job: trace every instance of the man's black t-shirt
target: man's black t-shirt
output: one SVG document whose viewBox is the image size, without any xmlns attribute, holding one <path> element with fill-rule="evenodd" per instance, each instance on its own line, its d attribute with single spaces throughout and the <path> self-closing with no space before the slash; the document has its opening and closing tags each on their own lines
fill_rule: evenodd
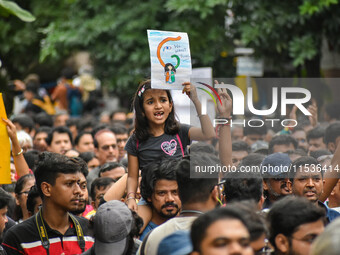
<svg viewBox="0 0 340 255">
<path fill-rule="evenodd" d="M 4 237 L 2 245 L 8 254 L 18 255 L 21 254 L 37 254 L 42 255 L 47 254 L 46 250 L 42 245 L 40 236 L 37 227 L 35 216 L 33 216 L 23 222 L 16 225 L 9 229 Z M 56 254 L 60 255 L 61 254 L 69 255 L 74 254 L 81 254 L 82 252 L 81 248 L 79 247 L 76 230 L 70 218 L 70 226 L 64 235 L 57 231 L 50 228 L 44 220 L 44 223 L 50 244 L 49 253 L 51 255 Z M 89 249 L 93 245 L 94 241 L 93 235 L 87 219 L 75 216 L 81 227 L 84 235 L 85 243 L 85 250 Z"/>
</svg>

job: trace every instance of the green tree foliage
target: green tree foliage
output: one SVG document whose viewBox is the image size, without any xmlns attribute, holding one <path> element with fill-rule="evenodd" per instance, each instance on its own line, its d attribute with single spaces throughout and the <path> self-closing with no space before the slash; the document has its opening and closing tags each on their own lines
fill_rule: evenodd
<svg viewBox="0 0 340 255">
<path fill-rule="evenodd" d="M 281 67 L 288 63 L 293 63 L 294 66 L 304 66 L 307 71 L 307 75 L 312 77 L 320 75 L 319 70 L 322 39 L 324 35 L 333 49 L 340 50 L 340 41 L 336 36 L 339 32 L 340 18 L 340 7 L 337 0 L 308 0 L 288 1 L 272 0 L 274 1 L 258 0 L 254 1 L 248 0 L 229 0 L 230 9 L 234 16 L 234 21 L 230 28 L 232 37 L 240 39 L 243 45 L 255 48 L 256 52 L 259 56 L 266 57 L 272 60 L 276 66 Z"/>
<path fill-rule="evenodd" d="M 16 0 L 16 4 L 29 11 L 37 18 L 34 22 L 24 23 L 14 16 L 10 16 L 0 19 L 0 59 L 12 78 L 21 78 L 28 73 L 37 70 L 39 74 L 55 78 L 61 67 L 61 61 L 75 52 L 82 50 L 90 52 L 97 76 L 105 83 L 124 95 L 133 92 L 138 81 L 150 75 L 149 49 L 146 29 L 152 29 L 187 32 L 189 36 L 193 66 L 213 66 L 215 76 L 231 77 L 235 70 L 232 64 L 232 58 L 225 55 L 233 49 L 235 40 L 241 41 L 243 45 L 255 48 L 258 55 L 272 60 L 279 69 L 288 63 L 292 63 L 296 66 L 306 65 L 308 75 L 318 76 L 317 66 L 320 62 L 321 37 L 325 34 L 331 49 L 339 49 L 339 35 L 340 13 L 338 0 L 307 0 L 287 1 L 271 0 L 153 0 L 145 1 L 131 0 L 127 1 L 119 0 L 112 1 L 96 0 L 88 1 L 72 0 L 45 1 L 41 0 Z M 233 18 L 233 24 L 226 30 L 226 17 L 229 12 Z"/>
<path fill-rule="evenodd" d="M 0 16 L 7 17 L 10 15 L 12 15 L 16 16 L 23 21 L 27 22 L 31 22 L 35 20 L 35 18 L 32 14 L 25 10 L 21 8 L 15 3 L 11 1 L 0 0 Z"/>
<path fill-rule="evenodd" d="M 131 0 L 127 1 L 118 0 L 114 1 L 92 0 L 93 1 L 67 0 L 52 1 L 33 0 L 22 2 L 36 16 L 37 20 L 30 24 L 18 24 L 14 19 L 0 21 L 0 26 L 6 28 L 0 32 L 0 37 L 3 42 L 0 52 L 0 58 L 4 59 L 4 64 L 12 75 L 22 75 L 37 67 L 39 63 L 52 69 L 54 64 L 75 52 L 85 50 L 90 52 L 95 68 L 96 75 L 106 84 L 114 88 L 118 92 L 133 92 L 137 83 L 143 78 L 150 76 L 149 48 L 147 38 L 147 29 L 187 32 L 189 36 L 193 66 L 212 66 L 219 76 L 233 75 L 234 71 L 231 67 L 231 58 L 222 57 L 220 52 L 226 52 L 228 48 L 227 38 L 225 34 L 225 1 L 218 0 L 210 1 L 201 0 L 179 1 L 152 0 L 146 1 Z"/>
<path fill-rule="evenodd" d="M 128 89 L 134 90 L 133 84 L 137 84 L 140 79 L 150 76 L 149 48 L 146 29 L 177 31 L 184 31 L 189 33 L 192 56 L 194 65 L 203 65 L 212 66 L 217 62 L 216 58 L 225 48 L 226 37 L 224 30 L 224 22 L 225 8 L 219 8 L 219 1 L 187 1 L 187 5 L 182 5 L 177 1 L 151 0 L 146 2 L 134 0 L 124 1 L 76 1 L 70 5 L 71 12 L 68 20 L 57 20 L 50 23 L 44 30 L 46 37 L 43 43 L 40 58 L 43 61 L 52 57 L 56 57 L 61 54 L 66 54 L 71 50 L 77 50 L 82 49 L 90 51 L 96 68 L 98 77 L 104 78 L 108 83 L 113 85 L 121 91 Z M 196 10 L 187 10 L 189 6 Z"/>
</svg>

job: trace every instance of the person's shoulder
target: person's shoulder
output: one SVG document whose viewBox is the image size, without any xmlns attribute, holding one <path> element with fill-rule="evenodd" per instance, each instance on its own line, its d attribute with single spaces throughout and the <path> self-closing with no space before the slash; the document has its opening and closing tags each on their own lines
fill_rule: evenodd
<svg viewBox="0 0 340 255">
<path fill-rule="evenodd" d="M 32 216 L 26 220 L 14 225 L 10 228 L 7 230 L 6 234 L 12 232 L 16 233 L 17 234 L 22 233 L 27 231 L 30 232 L 33 230 L 31 229 L 36 229 L 35 218 L 35 216 Z"/>
<path fill-rule="evenodd" d="M 15 225 L 6 231 L 6 232 L 3 239 L 3 244 L 9 244 L 12 246 L 16 244 L 19 245 L 19 243 L 29 241 L 33 238 L 33 239 L 38 235 L 38 231 L 35 222 L 34 216 L 33 216 L 28 219 L 22 222 Z"/>
</svg>

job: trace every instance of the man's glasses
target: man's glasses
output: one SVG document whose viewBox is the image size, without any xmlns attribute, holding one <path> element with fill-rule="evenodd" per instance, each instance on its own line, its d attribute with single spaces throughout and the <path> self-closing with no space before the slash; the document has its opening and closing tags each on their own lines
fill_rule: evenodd
<svg viewBox="0 0 340 255">
<path fill-rule="evenodd" d="M 19 194 L 19 195 L 23 194 L 28 195 L 29 193 L 29 191 L 23 191 L 17 194 Z"/>
<path fill-rule="evenodd" d="M 290 238 L 298 241 L 305 242 L 311 244 L 312 244 L 317 237 L 317 235 L 309 235 L 300 239 L 292 236 Z"/>
</svg>

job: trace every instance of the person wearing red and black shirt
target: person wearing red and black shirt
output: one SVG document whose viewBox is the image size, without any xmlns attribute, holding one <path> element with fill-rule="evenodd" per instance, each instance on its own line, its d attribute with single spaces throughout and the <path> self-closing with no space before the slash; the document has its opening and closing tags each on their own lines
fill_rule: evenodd
<svg viewBox="0 0 340 255">
<path fill-rule="evenodd" d="M 92 247 L 94 240 L 88 219 L 77 217 L 68 212 L 77 210 L 83 195 L 80 185 L 80 181 L 85 162 L 75 159 L 69 158 L 63 155 L 49 152 L 43 152 L 39 157 L 39 162 L 35 172 L 36 184 L 43 201 L 42 207 L 38 213 L 27 220 L 9 229 L 5 236 L 2 245 L 8 254 L 47 254 L 51 255 L 58 254 L 80 254 Z"/>
</svg>

